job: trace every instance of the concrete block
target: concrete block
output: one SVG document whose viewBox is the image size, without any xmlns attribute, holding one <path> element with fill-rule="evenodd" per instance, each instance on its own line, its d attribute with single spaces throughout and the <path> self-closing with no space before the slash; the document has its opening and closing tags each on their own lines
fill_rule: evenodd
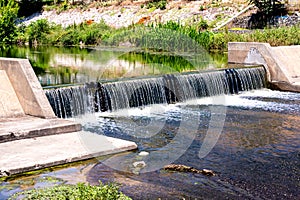
<svg viewBox="0 0 300 200">
<path fill-rule="evenodd" d="M 267 72 L 267 76 L 269 83 L 279 90 L 292 91 L 296 92 L 300 92 L 299 84 L 300 78 L 300 69 L 299 65 L 300 61 L 300 45 L 294 46 L 287 46 L 271 47 L 268 43 L 246 42 L 230 42 L 228 45 L 228 63 L 243 64 L 255 64 L 264 66 Z"/>
<path fill-rule="evenodd" d="M 0 143 L 28 138 L 38 137 L 50 135 L 60 134 L 78 131 L 82 130 L 81 129 L 81 125 L 72 121 L 68 120 L 55 118 L 51 119 L 45 119 L 36 117 L 28 116 L 24 116 L 22 117 L 4 118 L 0 119 Z"/>
<path fill-rule="evenodd" d="M 31 66 L 31 65 L 27 59 L 5 58 L 0 58 L 0 69 L 5 71 L 16 94 L 22 107 L 25 114 L 45 118 L 54 118 L 56 117 L 49 103 L 39 82 Z"/>
<path fill-rule="evenodd" d="M 136 149 L 137 145 L 133 142 L 123 140 L 104 136 L 82 131 L 82 132 L 69 133 L 58 135 L 45 136 L 32 139 L 25 139 L 17 141 L 13 141 L 4 143 L 0 143 L 1 154 L 0 155 L 0 176 L 7 176 L 11 175 L 53 166 L 96 157 Z"/>
<path fill-rule="evenodd" d="M 14 89 L 11 84 L 10 81 L 7 76 L 6 72 L 4 70 L 0 70 L 0 114 L 0 118 L 13 117 L 23 116 L 25 115 L 21 105 L 14 90 Z"/>
</svg>

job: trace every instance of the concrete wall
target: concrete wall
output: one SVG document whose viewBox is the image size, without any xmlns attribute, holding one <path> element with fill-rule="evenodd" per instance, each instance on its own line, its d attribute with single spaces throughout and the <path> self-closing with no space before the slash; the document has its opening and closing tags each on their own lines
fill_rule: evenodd
<svg viewBox="0 0 300 200">
<path fill-rule="evenodd" d="M 15 92 L 19 102 L 24 112 L 24 114 L 34 116 L 45 118 L 54 118 L 56 117 L 53 111 L 35 74 L 28 60 L 26 59 L 4 58 L 0 58 L 0 70 L 5 71 L 12 87 Z M 8 104 L 15 103 L 16 100 L 11 100 L 15 102 L 5 102 L 6 106 Z M 4 81 L 2 75 L 1 85 Z"/>
<path fill-rule="evenodd" d="M 9 80 L 5 71 L 4 70 L 0 70 L 0 82 L 1 80 L 0 89 L 0 118 L 7 117 L 11 117 L 24 116 L 25 114 L 14 90 Z"/>
<path fill-rule="evenodd" d="M 282 90 L 289 91 L 300 92 L 300 46 L 293 46 L 271 47 L 268 43 L 242 42 L 232 42 L 228 44 L 228 63 L 238 64 L 263 65 L 267 72 L 267 76 L 268 80 L 272 87 Z"/>
</svg>

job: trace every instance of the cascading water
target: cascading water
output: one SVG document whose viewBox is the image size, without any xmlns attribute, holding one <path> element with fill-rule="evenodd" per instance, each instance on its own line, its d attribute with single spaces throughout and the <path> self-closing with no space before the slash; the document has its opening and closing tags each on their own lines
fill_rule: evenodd
<svg viewBox="0 0 300 200">
<path fill-rule="evenodd" d="M 257 67 L 253 68 L 229 69 L 218 71 L 179 75 L 165 75 L 161 77 L 144 79 L 130 80 L 120 82 L 106 83 L 88 83 L 82 86 L 46 90 L 46 95 L 55 113 L 59 117 L 71 117 L 82 114 L 102 111 L 113 111 L 126 108 L 143 106 L 153 104 L 184 102 L 184 101 L 197 98 L 227 94 L 238 94 L 239 92 L 262 88 L 265 87 L 266 82 L 265 69 L 262 67 Z"/>
</svg>

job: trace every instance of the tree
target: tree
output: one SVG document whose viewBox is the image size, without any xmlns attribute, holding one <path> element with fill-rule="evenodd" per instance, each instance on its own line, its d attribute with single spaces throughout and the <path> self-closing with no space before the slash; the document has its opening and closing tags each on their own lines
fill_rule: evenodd
<svg viewBox="0 0 300 200">
<path fill-rule="evenodd" d="M 35 45 L 45 43 L 47 39 L 47 35 L 49 32 L 51 28 L 49 22 L 45 19 L 40 19 L 36 21 L 31 23 L 27 28 L 28 40 L 30 45 Z"/>
<path fill-rule="evenodd" d="M 285 10 L 284 5 L 281 0 L 249 0 L 250 4 L 254 4 L 259 10 L 259 12 L 263 13 L 267 16 L 270 17 L 278 15 L 281 15 L 283 10 Z"/>
<path fill-rule="evenodd" d="M 41 12 L 43 7 L 43 1 L 41 0 L 18 0 L 19 7 L 19 11 L 18 16 L 21 17 L 25 16 L 26 17 L 31 15 L 37 12 Z"/>
<path fill-rule="evenodd" d="M 258 12 L 257 13 L 252 15 L 250 20 L 249 23 L 250 28 L 262 28 L 268 25 L 273 24 L 271 22 L 274 17 L 284 15 L 287 13 L 284 2 L 283 4 L 282 1 L 283 0 L 248 0 L 250 4 L 253 4 L 258 8 Z"/>
<path fill-rule="evenodd" d="M 17 3 L 13 0 L 0 0 L 0 43 L 11 43 L 14 39 L 17 34 L 16 29 L 16 22 L 18 15 L 18 10 L 19 8 Z"/>
</svg>

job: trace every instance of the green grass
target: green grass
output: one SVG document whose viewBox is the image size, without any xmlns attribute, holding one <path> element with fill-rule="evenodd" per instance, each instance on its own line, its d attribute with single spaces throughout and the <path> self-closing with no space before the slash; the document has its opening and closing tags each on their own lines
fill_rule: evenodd
<svg viewBox="0 0 300 200">
<path fill-rule="evenodd" d="M 25 44 L 27 42 L 31 43 L 33 39 L 40 44 L 46 44 L 68 46 L 75 46 L 83 43 L 86 45 L 104 45 L 117 46 L 123 42 L 129 42 L 137 47 L 156 49 L 167 51 L 185 51 L 190 50 L 194 51 L 195 46 L 200 46 L 209 51 L 227 51 L 227 46 L 228 42 L 263 42 L 270 43 L 271 46 L 294 45 L 300 45 L 300 26 L 273 28 L 268 28 L 260 30 L 254 30 L 243 33 L 239 32 L 230 32 L 226 30 L 218 32 L 213 32 L 207 29 L 207 24 L 201 22 L 191 25 L 182 25 L 178 23 L 170 21 L 164 24 L 151 25 L 147 27 L 143 25 L 132 25 L 128 27 L 116 29 L 108 26 L 104 22 L 88 24 L 84 23 L 77 25 L 72 25 L 66 28 L 56 25 L 51 24 L 47 25 L 45 21 L 41 22 L 37 21 L 34 25 L 30 25 L 26 28 L 20 28 L 18 37 L 16 38 L 16 42 Z M 47 32 L 42 33 L 43 29 Z"/>
<path fill-rule="evenodd" d="M 101 183 L 98 185 L 94 186 L 87 184 L 81 183 L 76 184 L 78 185 L 60 185 L 52 187 L 46 188 L 36 189 L 20 192 L 16 194 L 9 198 L 10 200 L 22 198 L 24 200 L 39 200 L 43 199 L 52 200 L 128 200 L 132 199 L 128 197 L 121 192 L 116 184 L 109 184 L 105 185 Z"/>
</svg>

